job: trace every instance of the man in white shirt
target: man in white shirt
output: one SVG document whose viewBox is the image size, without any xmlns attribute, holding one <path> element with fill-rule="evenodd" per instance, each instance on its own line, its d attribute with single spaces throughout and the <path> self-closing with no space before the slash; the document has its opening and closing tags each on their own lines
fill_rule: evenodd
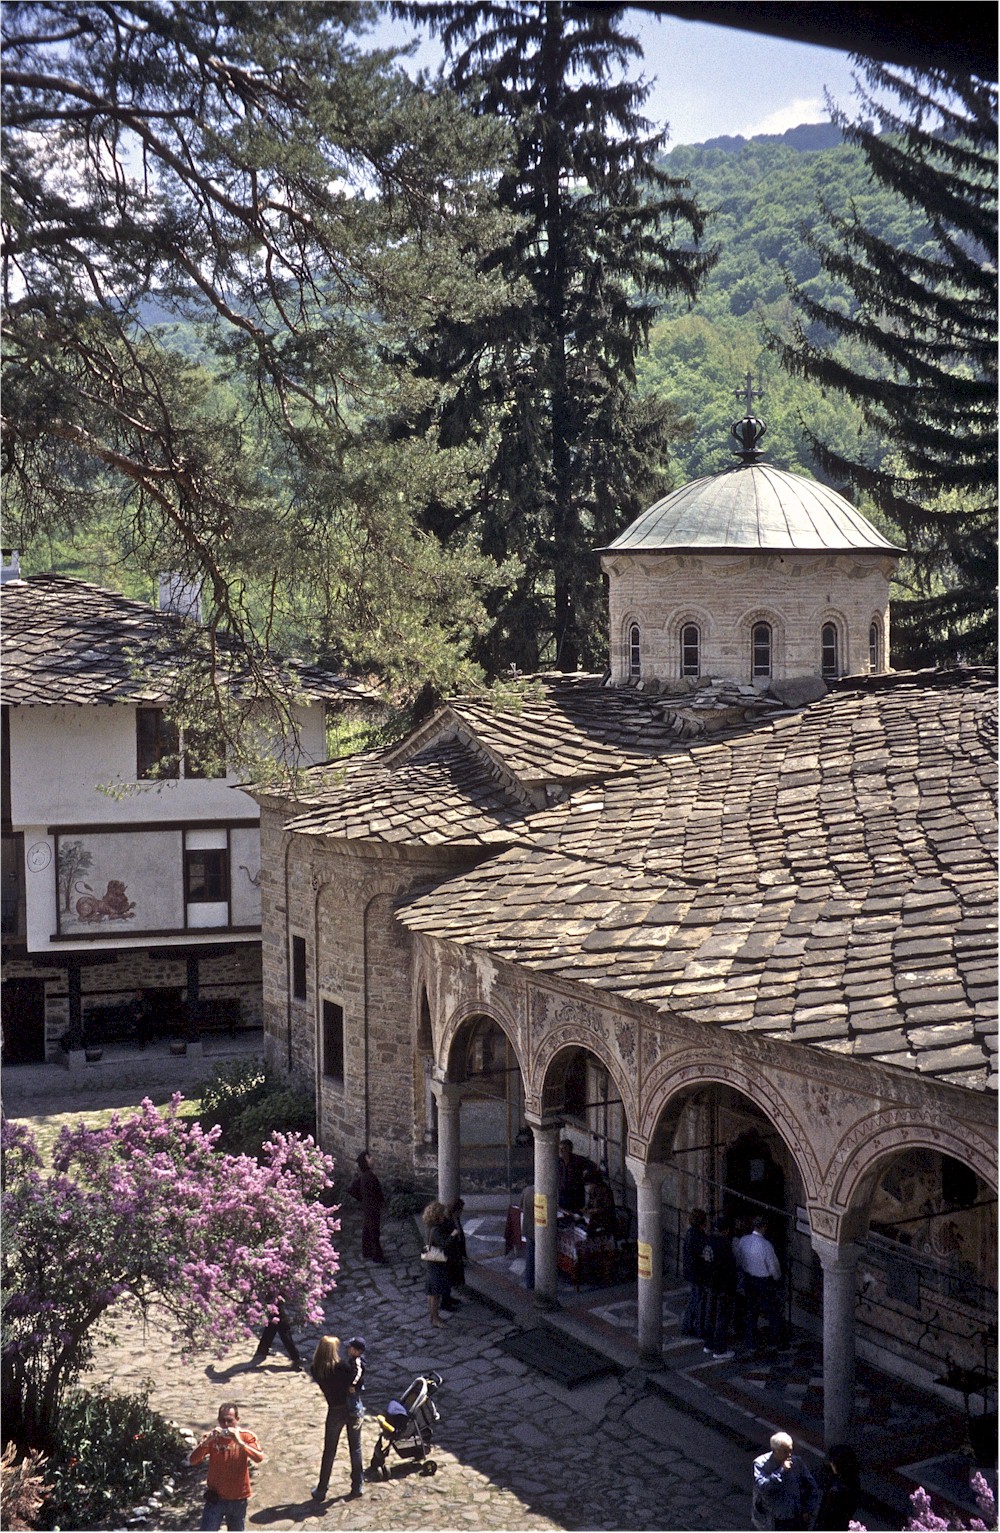
<svg viewBox="0 0 1000 1533">
<path fill-rule="evenodd" d="M 780 1291 L 781 1267 L 774 1247 L 766 1235 L 767 1222 L 762 1215 L 754 1220 L 753 1230 L 737 1243 L 736 1252 L 737 1263 L 742 1273 L 746 1304 L 746 1326 L 744 1344 L 750 1350 L 756 1349 L 759 1319 L 762 1312 L 767 1316 L 769 1344 L 781 1347 L 785 1344 L 785 1330 Z"/>
</svg>

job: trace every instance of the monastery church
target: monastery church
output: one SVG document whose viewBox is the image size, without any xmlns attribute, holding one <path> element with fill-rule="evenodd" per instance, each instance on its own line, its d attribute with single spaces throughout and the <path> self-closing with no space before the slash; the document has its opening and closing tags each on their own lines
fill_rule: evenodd
<svg viewBox="0 0 1000 1533">
<path fill-rule="evenodd" d="M 320 1141 L 344 1163 L 368 1145 L 385 1178 L 407 1178 L 449 1200 L 472 1191 L 536 1189 L 536 1302 L 559 1302 L 558 1139 L 607 1170 L 631 1253 L 641 1359 L 660 1364 L 664 1278 L 675 1282 L 688 1209 L 766 1216 L 789 1281 L 792 1323 L 822 1336 L 826 1441 L 849 1437 L 859 1355 L 960 1405 L 955 1379 L 979 1379 L 975 1413 L 994 1407 L 996 1382 L 996 1066 L 995 675 L 980 669 L 896 674 L 891 668 L 889 589 L 899 552 L 837 492 L 765 463 L 749 402 L 733 466 L 666 494 L 599 554 L 609 584 L 610 670 L 607 676 L 548 674 L 447 703 L 396 746 L 311 768 L 290 796 L 261 792 L 263 1005 L 268 1062 L 315 1089 Z"/>
</svg>

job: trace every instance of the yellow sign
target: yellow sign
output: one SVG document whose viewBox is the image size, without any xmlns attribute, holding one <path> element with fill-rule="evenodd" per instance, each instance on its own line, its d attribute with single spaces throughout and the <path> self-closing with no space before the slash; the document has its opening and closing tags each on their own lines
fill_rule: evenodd
<svg viewBox="0 0 1000 1533">
<path fill-rule="evenodd" d="M 645 1242 L 637 1242 L 638 1268 L 638 1278 L 652 1279 L 652 1245 Z"/>
<path fill-rule="evenodd" d="M 546 1195 L 542 1194 L 536 1193 L 534 1199 L 534 1223 L 537 1228 L 547 1228 L 548 1224 L 548 1200 Z"/>
</svg>

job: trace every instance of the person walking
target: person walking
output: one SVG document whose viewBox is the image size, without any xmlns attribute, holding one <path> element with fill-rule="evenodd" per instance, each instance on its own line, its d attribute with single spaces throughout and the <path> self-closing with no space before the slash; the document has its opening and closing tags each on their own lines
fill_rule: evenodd
<svg viewBox="0 0 1000 1533">
<path fill-rule="evenodd" d="M 842 1533 L 855 1518 L 860 1496 L 860 1474 L 857 1458 L 851 1446 L 840 1444 L 829 1449 L 821 1476 L 822 1493 L 814 1526 L 818 1533 Z"/>
<path fill-rule="evenodd" d="M 751 1522 L 754 1529 L 807 1530 L 820 1499 L 816 1482 L 804 1460 L 793 1452 L 793 1440 L 787 1433 L 779 1432 L 770 1437 L 770 1451 L 754 1459 Z"/>
<path fill-rule="evenodd" d="M 695 1208 L 688 1213 L 689 1225 L 684 1237 L 682 1248 L 682 1275 L 689 1284 L 689 1295 L 681 1323 L 681 1330 L 685 1335 L 705 1337 L 706 1328 L 706 1312 L 708 1299 L 707 1278 L 707 1269 L 703 1260 L 704 1248 L 708 1242 L 707 1215 L 705 1209 Z"/>
<path fill-rule="evenodd" d="M 733 1251 L 730 1221 L 724 1214 L 714 1220 L 713 1233 L 707 1239 L 712 1258 L 708 1263 L 708 1301 L 705 1351 L 711 1353 L 715 1361 L 727 1360 L 735 1354 L 728 1347 L 735 1305 L 738 1269 Z"/>
<path fill-rule="evenodd" d="M 258 1367 L 267 1359 L 276 1336 L 280 1339 L 295 1371 L 303 1371 L 304 1366 L 296 1344 L 284 1306 L 279 1301 L 275 1307 L 275 1313 L 262 1333 L 250 1364 L 251 1367 Z"/>
<path fill-rule="evenodd" d="M 351 1487 L 348 1499 L 359 1499 L 363 1494 L 363 1464 L 361 1444 L 361 1423 L 363 1406 L 359 1412 L 357 1404 L 360 1395 L 351 1396 L 351 1390 L 359 1391 L 364 1367 L 359 1356 L 350 1356 L 351 1350 L 358 1351 L 359 1337 L 349 1344 L 347 1358 L 342 1357 L 340 1339 L 335 1336 L 324 1336 L 317 1346 L 311 1365 L 311 1373 L 328 1403 L 319 1478 L 311 1494 L 315 1502 L 326 1502 L 330 1477 L 342 1430 L 347 1432 L 351 1480 Z"/>
<path fill-rule="evenodd" d="M 535 1234 L 534 1211 L 535 1188 L 533 1183 L 528 1183 L 523 1190 L 521 1197 L 521 1232 L 525 1247 L 525 1265 L 524 1278 L 526 1290 L 533 1291 L 535 1284 Z"/>
<path fill-rule="evenodd" d="M 429 1320 L 433 1328 L 443 1325 L 440 1314 L 442 1301 L 450 1296 L 450 1288 L 447 1275 L 447 1256 L 445 1240 L 446 1208 L 440 1201 L 433 1201 L 424 1208 L 422 1219 L 426 1232 L 426 1245 L 421 1257 L 425 1264 Z"/>
<path fill-rule="evenodd" d="M 381 1264 L 386 1261 L 381 1243 L 381 1221 L 386 1201 L 380 1180 L 373 1169 L 369 1152 L 365 1149 L 356 1157 L 357 1173 L 347 1192 L 360 1203 L 362 1216 L 361 1250 L 363 1258 Z"/>
<path fill-rule="evenodd" d="M 235 1402 L 225 1402 L 219 1408 L 216 1427 L 204 1436 L 188 1456 L 187 1463 L 194 1467 L 207 1459 L 208 1465 L 204 1506 L 200 1526 L 200 1530 L 220 1530 L 224 1524 L 233 1533 L 245 1528 L 247 1506 L 252 1490 L 249 1471 L 249 1465 L 264 1462 L 264 1454 L 255 1435 L 239 1425 L 239 1409 Z"/>
<path fill-rule="evenodd" d="M 763 1215 L 754 1219 L 753 1230 L 740 1240 L 737 1250 L 737 1259 L 743 1278 L 746 1301 L 746 1312 L 744 1344 L 750 1351 L 757 1347 L 759 1319 L 762 1313 L 767 1317 L 769 1342 L 773 1346 L 783 1347 L 785 1339 L 784 1319 L 781 1311 L 780 1292 L 781 1267 L 774 1247 L 766 1235 L 767 1223 Z"/>
</svg>

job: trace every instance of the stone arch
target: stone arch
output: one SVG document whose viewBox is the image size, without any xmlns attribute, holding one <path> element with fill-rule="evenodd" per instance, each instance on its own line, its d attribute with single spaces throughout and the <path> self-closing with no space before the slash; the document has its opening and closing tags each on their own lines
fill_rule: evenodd
<svg viewBox="0 0 1000 1533">
<path fill-rule="evenodd" d="M 875 674 L 888 670 L 887 645 L 887 627 L 884 611 L 877 609 L 870 614 L 864 635 L 865 655 L 870 673 Z M 876 663 L 873 671 L 871 664 L 871 634 L 873 627 L 877 632 L 876 651 Z"/>
<path fill-rule="evenodd" d="M 643 633 L 644 625 L 639 612 L 631 610 L 622 617 L 619 636 L 621 660 L 621 677 L 623 681 L 641 679 L 643 672 Z M 639 668 L 637 672 L 632 671 L 632 633 L 634 628 L 638 632 Z"/>
<path fill-rule="evenodd" d="M 742 1094 L 763 1113 L 781 1140 L 793 1162 L 807 1198 L 813 1200 L 821 1183 L 821 1168 L 805 1127 L 793 1105 L 767 1077 L 735 1060 L 723 1060 L 703 1053 L 682 1052 L 661 1063 L 652 1073 L 643 1092 L 643 1108 L 633 1152 L 643 1158 L 675 1128 L 684 1105 L 693 1090 L 712 1085 L 725 1086 Z"/>
<path fill-rule="evenodd" d="M 546 1082 L 552 1066 L 560 1054 L 576 1049 L 592 1054 L 607 1071 L 622 1101 L 628 1138 L 631 1142 L 637 1111 L 637 1104 L 631 1081 L 619 1058 L 610 1044 L 607 1034 L 581 1022 L 554 1026 L 543 1038 L 531 1061 L 530 1074 L 525 1076 L 527 1106 L 539 1116 L 543 1113 Z M 623 1053 L 626 1059 L 630 1024 L 622 1023 L 619 1029 L 626 1039 Z M 622 1050 L 624 1040 L 619 1036 L 618 1045 Z"/>
<path fill-rule="evenodd" d="M 436 1049 L 435 1064 L 440 1076 L 446 1080 L 454 1079 L 452 1072 L 455 1067 L 453 1052 L 456 1041 L 467 1024 L 483 1018 L 493 1022 L 503 1031 L 512 1050 L 527 1092 L 528 1081 L 518 1028 L 513 1018 L 501 1007 L 494 1002 L 486 1003 L 478 1001 L 474 1005 L 464 1004 L 457 1008 L 444 1023 Z"/>
<path fill-rule="evenodd" d="M 851 673 L 851 632 L 846 614 L 840 609 L 830 604 L 824 604 L 815 609 L 811 621 L 814 632 L 817 661 L 816 670 L 819 675 L 822 671 L 822 630 L 827 624 L 831 624 L 835 630 L 837 645 L 837 670 L 839 675 Z"/>
<path fill-rule="evenodd" d="M 995 1141 L 965 1124 L 957 1126 L 951 1121 L 930 1122 L 902 1109 L 873 1113 L 855 1125 L 839 1146 L 821 1196 L 816 1200 L 842 1212 L 843 1222 L 850 1227 L 852 1237 L 857 1224 L 867 1222 L 867 1208 L 882 1169 L 891 1156 L 908 1149 L 927 1149 L 937 1151 L 965 1164 L 996 1193 L 997 1185 Z"/>
<path fill-rule="evenodd" d="M 786 662 L 786 625 L 782 614 L 774 608 L 759 605 L 744 611 L 735 621 L 734 630 L 740 661 L 740 672 L 745 671 L 748 678 L 752 678 L 752 656 L 751 649 L 753 629 L 759 623 L 767 624 L 771 631 L 771 677 L 777 677 L 784 673 Z"/>
<path fill-rule="evenodd" d="M 516 1028 L 500 1007 L 478 1004 L 455 1013 L 447 1025 L 440 1052 L 447 1089 L 457 1097 L 457 1132 L 462 1170 L 478 1186 L 513 1188 L 531 1180 L 532 1141 L 525 1119 L 524 1077 Z"/>
<path fill-rule="evenodd" d="M 684 628 L 690 624 L 698 628 L 700 673 L 705 674 L 706 645 L 714 639 L 715 624 L 710 610 L 694 604 L 690 604 L 671 612 L 664 629 L 666 648 L 667 673 L 681 675 L 681 640 Z"/>
</svg>

